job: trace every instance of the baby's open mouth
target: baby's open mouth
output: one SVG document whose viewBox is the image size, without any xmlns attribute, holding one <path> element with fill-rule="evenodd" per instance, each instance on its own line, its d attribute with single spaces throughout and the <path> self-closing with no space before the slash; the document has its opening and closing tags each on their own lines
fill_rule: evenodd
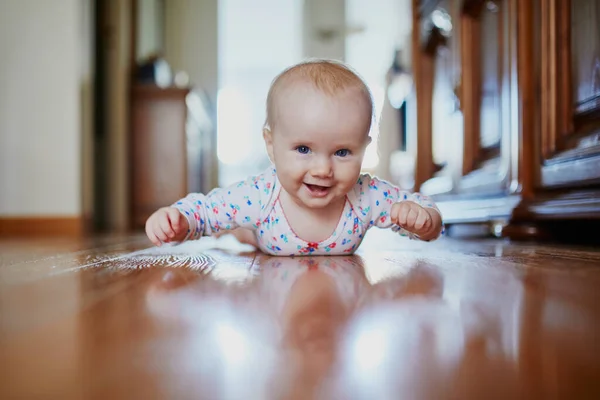
<svg viewBox="0 0 600 400">
<path fill-rule="evenodd" d="M 305 183 L 305 185 L 308 190 L 312 195 L 317 196 L 322 196 L 327 194 L 330 188 L 330 187 L 323 186 L 310 184 Z"/>
</svg>

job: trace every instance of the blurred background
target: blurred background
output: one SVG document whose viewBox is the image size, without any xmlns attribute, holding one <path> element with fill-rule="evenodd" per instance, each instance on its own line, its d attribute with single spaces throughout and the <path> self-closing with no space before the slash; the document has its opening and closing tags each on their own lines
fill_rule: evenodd
<svg viewBox="0 0 600 400">
<path fill-rule="evenodd" d="M 0 217 L 41 217 L 54 216 L 81 218 L 86 231 L 124 231 L 141 228 L 148 215 L 158 207 L 168 205 L 192 190 L 205 192 L 262 171 L 269 163 L 262 138 L 266 95 L 272 79 L 285 68 L 310 56 L 345 60 L 360 73 L 373 91 L 378 119 L 385 117 L 374 129 L 363 169 L 411 187 L 410 167 L 403 178 L 389 173 L 392 154 L 413 165 L 405 125 L 410 124 L 412 81 L 410 72 L 411 0 L 123 0 L 0 0 Z"/>
<path fill-rule="evenodd" d="M 584 231 L 575 225 L 596 222 L 600 214 L 600 0 L 563 1 L 559 2 L 504 0 L 103 0 L 0 0 L 0 236 L 141 231 L 149 214 L 194 191 L 206 192 L 262 171 L 269 164 L 261 134 L 269 85 L 281 70 L 306 58 L 321 57 L 346 61 L 366 80 L 374 96 L 377 120 L 362 168 L 407 190 L 419 191 L 436 199 L 448 226 L 480 225 L 486 235 L 533 238 Z"/>
</svg>

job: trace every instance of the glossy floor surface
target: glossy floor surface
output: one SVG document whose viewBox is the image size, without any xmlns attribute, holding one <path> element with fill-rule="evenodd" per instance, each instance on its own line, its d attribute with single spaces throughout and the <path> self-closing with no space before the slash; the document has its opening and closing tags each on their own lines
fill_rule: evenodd
<svg viewBox="0 0 600 400">
<path fill-rule="evenodd" d="M 102 237 L 84 240 L 0 240 L 0 399 L 473 399 L 600 399 L 600 252 L 591 248 L 510 243 L 502 240 L 462 241 L 445 238 L 435 243 L 418 243 L 373 230 L 355 257 L 273 258 L 250 252 L 229 236 L 171 247 L 151 248 L 143 236 Z"/>
</svg>

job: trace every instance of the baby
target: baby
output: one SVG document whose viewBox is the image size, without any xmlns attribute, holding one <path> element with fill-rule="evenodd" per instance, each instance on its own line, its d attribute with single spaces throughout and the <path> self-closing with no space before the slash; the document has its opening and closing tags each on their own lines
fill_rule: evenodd
<svg viewBox="0 0 600 400">
<path fill-rule="evenodd" d="M 440 237 L 443 226 L 441 214 L 431 199 L 418 193 L 412 194 L 368 174 L 360 174 L 366 147 L 371 141 L 369 134 L 373 118 L 373 102 L 369 89 L 358 75 L 342 63 L 326 60 L 310 60 L 288 68 L 274 79 L 267 97 L 267 115 L 263 135 L 269 157 L 273 165 L 262 173 L 227 187 L 214 189 L 207 194 L 192 193 L 170 206 L 158 210 L 146 221 L 146 233 L 154 244 L 192 240 L 242 227 L 252 231 L 256 245 L 263 252 L 274 255 L 326 255 L 355 253 L 370 227 L 389 228 L 413 239 L 429 241 Z"/>
</svg>

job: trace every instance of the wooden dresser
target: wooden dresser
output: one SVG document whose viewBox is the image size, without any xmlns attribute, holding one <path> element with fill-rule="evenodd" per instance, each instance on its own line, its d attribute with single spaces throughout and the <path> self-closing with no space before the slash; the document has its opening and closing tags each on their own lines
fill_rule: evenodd
<svg viewBox="0 0 600 400">
<path fill-rule="evenodd" d="M 157 209 L 169 205 L 190 192 L 204 190 L 212 185 L 209 175 L 213 174 L 214 168 L 207 168 L 216 161 L 212 156 L 214 145 L 214 131 L 210 113 L 199 94 L 190 88 L 163 88 L 150 84 L 139 84 L 132 87 L 131 180 L 131 228 L 140 229 L 144 227 L 146 219 Z"/>
<path fill-rule="evenodd" d="M 594 224 L 600 219 L 600 0 L 413 0 L 413 68 L 415 75 L 417 114 L 416 128 L 410 133 L 416 142 L 415 189 L 431 195 L 438 201 L 448 223 L 489 223 L 495 233 L 515 238 L 555 234 L 567 227 Z"/>
</svg>

